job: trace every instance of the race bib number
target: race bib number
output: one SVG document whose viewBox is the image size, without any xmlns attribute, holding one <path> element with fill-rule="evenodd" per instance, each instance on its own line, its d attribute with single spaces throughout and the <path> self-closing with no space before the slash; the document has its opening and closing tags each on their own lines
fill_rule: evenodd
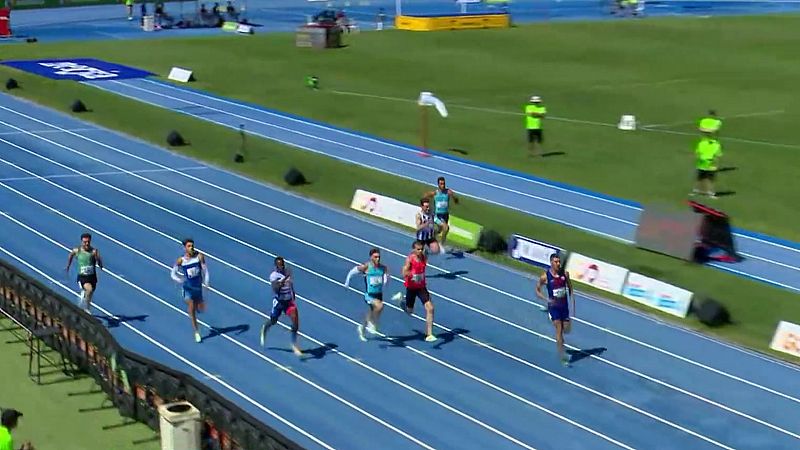
<svg viewBox="0 0 800 450">
<path fill-rule="evenodd" d="M 417 282 L 418 283 L 424 281 L 425 277 L 425 275 L 423 274 L 413 274 L 411 278 L 413 282 Z"/>
<path fill-rule="evenodd" d="M 380 276 L 370 276 L 368 281 L 370 285 L 375 286 L 381 285 L 384 279 Z"/>
<path fill-rule="evenodd" d="M 563 288 L 558 288 L 553 290 L 553 296 L 556 298 L 562 298 L 566 296 L 566 288 L 561 287 Z"/>
<path fill-rule="evenodd" d="M 198 276 L 200 272 L 200 269 L 196 267 L 191 267 L 191 268 L 186 269 L 187 277 L 192 278 L 194 278 Z"/>
<path fill-rule="evenodd" d="M 448 206 L 448 202 L 446 201 L 438 201 L 440 202 L 436 202 L 436 207 L 441 210 L 443 210 L 447 208 Z"/>
<path fill-rule="evenodd" d="M 80 269 L 80 275 L 92 275 L 95 273 L 95 269 L 94 266 L 85 266 Z"/>
</svg>

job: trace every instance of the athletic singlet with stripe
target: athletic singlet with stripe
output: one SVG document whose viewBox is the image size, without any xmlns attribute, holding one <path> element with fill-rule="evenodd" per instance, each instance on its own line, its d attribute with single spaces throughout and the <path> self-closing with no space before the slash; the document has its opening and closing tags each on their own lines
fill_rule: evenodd
<svg viewBox="0 0 800 450">
<path fill-rule="evenodd" d="M 203 281 L 203 277 L 199 254 L 198 252 L 193 256 L 187 258 L 185 255 L 181 256 L 181 261 L 180 270 L 184 277 L 183 286 L 185 288 L 192 289 L 196 289 L 201 287 Z"/>
<path fill-rule="evenodd" d="M 421 209 L 419 213 L 423 223 L 428 225 L 422 229 L 417 231 L 416 236 L 417 239 L 423 241 L 428 241 L 433 239 L 435 235 L 434 228 L 434 224 L 433 215 L 424 213 Z"/>
<path fill-rule="evenodd" d="M 293 300 L 294 294 L 293 288 L 291 282 L 284 284 L 274 296 L 275 299 L 281 302 L 287 302 Z M 287 277 L 291 274 L 285 274 L 280 271 L 274 270 L 270 276 L 270 281 L 277 281 L 283 277 Z"/>
<path fill-rule="evenodd" d="M 420 262 L 413 253 L 408 257 L 411 265 L 410 273 L 405 278 L 404 283 L 407 288 L 416 289 L 424 288 L 426 285 L 425 271 L 427 262 L 424 256 Z"/>
<path fill-rule="evenodd" d="M 78 270 L 79 275 L 84 276 L 90 276 L 95 274 L 96 260 L 94 254 L 94 249 L 90 247 L 89 251 L 84 250 L 81 246 L 76 249 L 76 258 Z"/>
<path fill-rule="evenodd" d="M 565 274 L 560 274 L 556 276 L 552 275 L 551 270 L 546 271 L 547 277 L 547 286 L 549 301 L 550 305 L 563 305 L 567 304 L 567 283 Z"/>
<path fill-rule="evenodd" d="M 381 294 L 382 293 L 385 269 L 382 265 L 378 266 L 374 266 L 372 263 L 369 263 L 365 274 L 366 292 L 371 295 Z"/>
<path fill-rule="evenodd" d="M 435 214 L 444 214 L 448 213 L 449 209 L 449 188 L 443 191 L 438 189 L 437 190 L 434 196 Z"/>
</svg>

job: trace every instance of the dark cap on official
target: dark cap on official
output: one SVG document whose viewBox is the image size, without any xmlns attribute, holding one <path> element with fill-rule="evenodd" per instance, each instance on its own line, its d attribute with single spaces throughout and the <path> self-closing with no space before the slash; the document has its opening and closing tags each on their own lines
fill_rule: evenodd
<svg viewBox="0 0 800 450">
<path fill-rule="evenodd" d="M 13 409 L 4 409 L 2 412 L 2 416 L 1 421 L 3 426 L 14 424 L 18 418 L 24 416 L 20 411 Z"/>
</svg>

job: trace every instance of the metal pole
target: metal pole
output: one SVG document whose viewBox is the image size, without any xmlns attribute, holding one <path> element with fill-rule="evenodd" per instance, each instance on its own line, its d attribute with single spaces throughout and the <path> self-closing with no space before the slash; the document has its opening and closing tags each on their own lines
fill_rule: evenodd
<svg viewBox="0 0 800 450">
<path fill-rule="evenodd" d="M 396 17 L 398 17 L 402 15 L 401 8 L 401 1 L 403 0 L 395 0 L 396 8 Z"/>
<path fill-rule="evenodd" d="M 421 111 L 421 130 L 420 128 L 421 136 L 421 146 L 423 151 L 427 151 L 428 142 L 427 144 L 428 138 L 428 109 L 426 105 L 420 105 Z"/>
</svg>

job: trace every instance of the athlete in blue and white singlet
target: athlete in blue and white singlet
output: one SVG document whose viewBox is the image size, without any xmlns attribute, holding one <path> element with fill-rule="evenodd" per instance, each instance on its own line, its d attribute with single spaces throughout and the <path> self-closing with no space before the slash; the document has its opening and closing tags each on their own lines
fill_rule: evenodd
<svg viewBox="0 0 800 450">
<path fill-rule="evenodd" d="M 381 257 L 379 249 L 375 248 L 370 250 L 370 261 L 353 267 L 347 275 L 344 285 L 349 286 L 350 279 L 354 275 L 361 273 L 365 275 L 365 290 L 364 299 L 369 308 L 367 313 L 363 322 L 357 326 L 359 338 L 363 341 L 367 340 L 364 335 L 364 329 L 373 334 L 378 334 L 377 326 L 383 307 L 383 291 L 389 280 L 389 271 L 387 267 L 380 262 Z"/>
<path fill-rule="evenodd" d="M 544 273 L 540 277 L 536 286 L 536 292 L 538 297 L 547 302 L 547 310 L 550 318 L 555 328 L 557 348 L 560 359 L 566 366 L 570 361 L 566 358 L 564 348 L 564 334 L 569 332 L 571 328 L 570 313 L 568 300 L 571 296 L 573 304 L 573 314 L 575 309 L 575 300 L 573 293 L 572 285 L 569 277 L 569 273 L 562 269 L 560 257 L 555 253 L 550 256 L 550 261 L 551 267 Z M 547 296 L 545 299 L 541 289 L 545 285 L 547 289 Z"/>
<path fill-rule="evenodd" d="M 292 271 L 287 267 L 283 257 L 277 256 L 274 261 L 275 265 L 269 277 L 273 293 L 272 302 L 272 308 L 269 317 L 261 327 L 260 338 L 260 344 L 264 347 L 267 333 L 271 327 L 277 323 L 281 315 L 285 314 L 291 319 L 292 323 L 291 331 L 292 349 L 297 356 L 301 356 L 302 352 L 298 344 L 299 320 L 299 313 L 295 302 L 296 294 L 294 288 Z"/>
<path fill-rule="evenodd" d="M 416 216 L 416 239 L 430 248 L 432 254 L 438 254 L 440 251 L 440 247 L 436 237 L 436 227 L 433 214 L 432 215 L 429 198 L 423 198 L 420 202 L 421 207 Z"/>
<path fill-rule="evenodd" d="M 182 284 L 183 299 L 187 302 L 188 312 L 190 316 L 196 342 L 201 342 L 201 337 L 198 329 L 196 317 L 196 311 L 204 312 L 205 308 L 205 302 L 203 296 L 203 286 L 208 287 L 210 279 L 208 270 L 204 255 L 196 250 L 192 239 L 187 239 L 183 241 L 185 254 L 178 258 L 171 271 L 171 278 L 178 283 Z"/>
</svg>

